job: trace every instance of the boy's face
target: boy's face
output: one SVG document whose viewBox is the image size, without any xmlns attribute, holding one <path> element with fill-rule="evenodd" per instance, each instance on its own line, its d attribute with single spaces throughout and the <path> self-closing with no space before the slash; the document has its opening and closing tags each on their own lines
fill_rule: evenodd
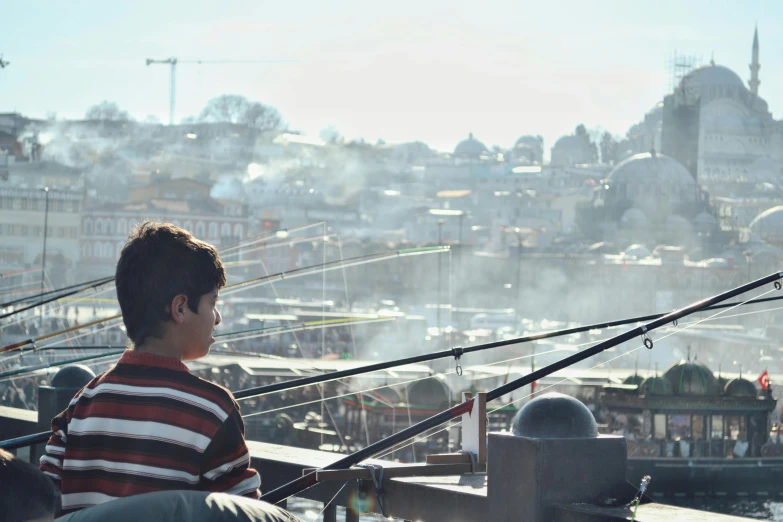
<svg viewBox="0 0 783 522">
<path fill-rule="evenodd" d="M 200 300 L 198 306 L 198 313 L 193 313 L 187 306 L 187 326 L 186 330 L 188 335 L 187 350 L 183 356 L 183 360 L 191 360 L 201 358 L 208 354 L 210 346 L 216 341 L 213 336 L 215 327 L 221 322 L 221 316 L 216 307 L 219 296 L 217 288 L 215 290 L 203 295 Z"/>
</svg>

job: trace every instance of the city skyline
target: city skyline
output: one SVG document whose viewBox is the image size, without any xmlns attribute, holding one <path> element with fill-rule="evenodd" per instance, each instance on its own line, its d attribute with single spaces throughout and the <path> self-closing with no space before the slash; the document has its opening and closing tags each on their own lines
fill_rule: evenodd
<svg viewBox="0 0 783 522">
<path fill-rule="evenodd" d="M 10 5 L 10 29 L 0 41 L 0 50 L 10 65 L 0 73 L 0 91 L 5 111 L 17 111 L 36 118 L 55 112 L 62 118 L 81 118 L 90 105 L 109 99 L 141 120 L 150 114 L 168 120 L 169 66 L 144 66 L 145 58 L 165 59 L 172 55 L 182 60 L 271 60 L 266 63 L 182 64 L 177 67 L 177 119 L 197 114 L 211 97 L 233 92 L 278 108 L 292 128 L 313 135 L 331 124 L 347 137 L 394 142 L 420 140 L 447 152 L 471 132 L 488 146 L 510 147 L 522 134 L 543 134 L 547 151 L 558 137 L 571 132 L 580 123 L 622 135 L 664 96 L 669 79 L 665 61 L 675 52 L 697 55 L 733 69 L 747 84 L 754 24 L 758 21 L 761 46 L 760 94 L 777 118 L 783 110 L 783 77 L 775 51 L 783 42 L 773 29 L 783 17 L 783 7 L 770 2 L 717 5 L 713 2 L 661 3 L 651 10 L 609 1 L 593 7 L 565 1 L 553 6 L 497 2 L 483 8 L 434 2 L 423 6 L 404 2 L 387 11 L 362 9 L 357 2 L 341 2 L 333 11 L 315 3 L 304 9 L 274 4 L 241 2 L 216 12 L 205 5 L 172 1 L 163 5 L 141 2 L 132 7 L 93 5 L 77 2 L 66 7 Z"/>
</svg>

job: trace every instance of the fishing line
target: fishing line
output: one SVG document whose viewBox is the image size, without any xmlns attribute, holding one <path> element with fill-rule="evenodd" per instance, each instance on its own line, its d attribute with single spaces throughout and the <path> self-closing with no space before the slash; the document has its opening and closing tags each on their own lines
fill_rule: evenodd
<svg viewBox="0 0 783 522">
<path fill-rule="evenodd" d="M 722 310 L 704 319 L 683 326 L 672 332 L 657 339 L 657 342 L 688 329 L 701 322 L 711 319 L 745 304 L 748 301 L 754 299 L 754 297 L 730 307 Z M 427 439 L 434 435 L 460 425 L 459 420 L 422 438 L 416 439 L 401 446 L 397 447 L 392 451 L 388 451 L 376 457 L 380 459 L 388 455 L 401 449 Z M 637 351 L 642 348 L 643 345 L 638 347 L 589 368 L 591 370 L 598 368 Z M 493 413 L 509 405 L 531 397 L 532 393 L 509 402 L 505 405 L 488 411 L 487 414 Z M 566 378 L 544 388 L 537 393 L 561 384 L 569 380 Z M 777 290 L 773 288 L 755 297 L 756 298 L 762 297 Z"/>
<path fill-rule="evenodd" d="M 329 416 L 336 433 L 337 433 L 341 443 L 341 447 L 349 447 L 345 444 L 345 440 L 336 423 L 329 408 L 327 406 L 326 412 Z M 285 311 L 283 304 L 279 302 L 280 297 L 275 286 L 273 281 L 270 281 L 271 288 L 282 311 Z M 299 352 L 304 359 L 305 356 L 298 338 L 295 332 L 291 332 Z M 269 274 L 269 272 L 262 258 L 260 260 L 260 264 L 265 273 Z M 322 401 L 324 397 L 324 395 L 322 387 L 318 387 Z M 321 408 L 321 420 L 323 420 L 324 407 Z M 323 444 L 323 433 L 321 433 L 321 444 Z M 322 304 L 324 303 L 325 299 L 322 299 Z M 324 402 L 321 403 L 323 406 Z"/>
<path fill-rule="evenodd" d="M 456 373 L 456 369 L 451 371 L 439 373 L 422 377 L 384 385 L 368 389 L 354 391 L 339 395 L 327 397 L 322 400 L 330 400 L 348 397 L 359 394 L 367 394 L 379 390 L 413 383 L 435 378 L 439 378 Z M 259 412 L 250 413 L 242 416 L 244 418 L 266 414 L 320 402 L 320 399 L 285 406 Z M 514 361 L 534 357 L 533 353 L 528 355 L 522 356 L 495 362 L 465 367 L 464 371 L 478 371 L 479 368 L 495 365 L 503 364 Z M 493 378 L 498 378 L 498 375 L 486 375 L 488 376 L 473 377 L 472 381 Z M 540 352 L 535 355 L 544 355 L 564 350 L 560 349 L 554 349 L 546 352 Z"/>
</svg>

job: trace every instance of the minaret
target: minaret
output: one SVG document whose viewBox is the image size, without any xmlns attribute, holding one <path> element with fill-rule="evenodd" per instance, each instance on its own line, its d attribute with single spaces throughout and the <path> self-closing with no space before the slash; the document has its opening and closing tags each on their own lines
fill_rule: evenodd
<svg viewBox="0 0 783 522">
<path fill-rule="evenodd" d="M 758 76 L 758 72 L 760 68 L 759 59 L 759 49 L 758 32 L 757 27 L 755 28 L 752 50 L 752 62 L 749 67 L 751 72 L 751 78 L 749 81 L 749 85 L 751 93 L 757 96 L 760 83 Z"/>
</svg>

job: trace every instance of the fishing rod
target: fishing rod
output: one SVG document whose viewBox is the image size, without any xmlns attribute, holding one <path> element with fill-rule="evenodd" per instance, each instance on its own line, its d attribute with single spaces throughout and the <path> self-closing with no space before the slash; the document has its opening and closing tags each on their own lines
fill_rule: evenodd
<svg viewBox="0 0 783 522">
<path fill-rule="evenodd" d="M 87 355 L 62 361 L 54 361 L 54 362 L 38 364 L 4 372 L 0 372 L 0 379 L 17 376 L 29 373 L 33 373 L 39 370 L 59 366 L 92 360 L 99 358 L 110 357 L 124 353 L 125 349 L 94 355 Z"/>
<path fill-rule="evenodd" d="M 323 263 L 311 266 L 254 278 L 225 287 L 226 290 L 232 288 L 229 292 L 222 291 L 223 296 L 241 289 L 246 289 L 279 281 L 292 279 L 316 273 L 322 273 L 338 269 L 351 267 L 401 257 L 405 257 L 447 252 L 451 249 L 447 246 L 437 246 L 433 247 L 422 247 L 396 250 L 392 251 L 366 255 Z"/>
<path fill-rule="evenodd" d="M 401 257 L 424 255 L 450 251 L 448 246 L 441 247 L 424 247 L 398 250 L 333 261 L 311 266 L 259 277 L 225 286 L 221 293 L 227 295 L 236 291 L 245 290 L 272 283 L 279 280 L 286 280 L 323 272 Z M 121 313 L 112 316 L 61 330 L 35 338 L 11 344 L 0 348 L 0 353 L 9 351 L 53 337 L 122 317 Z M 0 316 L 1 319 L 6 316 Z"/>
<path fill-rule="evenodd" d="M 28 301 L 36 297 L 40 298 L 74 289 L 97 284 L 101 285 L 110 282 L 114 280 L 114 276 L 107 276 L 102 278 L 101 278 L 76 284 L 44 292 L 37 292 L 36 295 L 28 296 L 4 303 L 0 304 L 0 308 L 6 308 L 22 302 Z"/>
<path fill-rule="evenodd" d="M 231 244 L 227 245 L 221 249 L 221 254 L 226 255 L 235 250 L 274 239 L 286 239 L 292 233 L 323 225 L 324 221 L 314 223 L 292 228 L 285 228 L 277 230 L 266 236 L 237 244 Z"/>
<path fill-rule="evenodd" d="M 239 400 L 296 388 L 333 381 L 368 373 L 445 358 L 455 357 L 459 362 L 461 355 L 515 344 L 519 344 L 580 333 L 596 329 L 609 328 L 660 318 L 667 314 L 660 313 L 552 331 L 487 343 L 463 348 L 459 347 L 410 357 L 366 365 L 350 369 L 331 372 L 240 390 L 234 393 L 234 397 Z M 393 319 L 362 319 L 349 320 L 339 319 L 307 322 L 296 326 L 280 326 L 231 332 L 216 335 L 217 338 L 260 332 L 255 338 L 293 332 L 387 320 Z M 755 304 L 783 299 L 783 296 L 754 299 L 738 303 L 722 303 L 701 308 L 698 312 Z M 78 347 L 56 346 L 41 348 L 36 351 L 52 349 L 111 349 L 115 347 L 109 346 Z M 119 315 L 70 328 L 69 332 L 82 327 L 88 327 L 106 320 L 119 318 Z M 13 349 L 32 344 L 29 340 L 14 344 L 22 346 L 9 345 Z M 219 349 L 214 353 L 228 353 L 236 355 L 255 355 L 242 352 L 224 352 Z M 47 338 L 62 334 L 58 332 L 52 334 L 47 334 Z M 227 339 L 226 342 L 235 342 L 241 339 Z M 458 372 L 462 368 L 458 365 Z"/>
<path fill-rule="evenodd" d="M 53 290 L 39 293 L 34 296 L 29 296 L 5 303 L 0 304 L 0 308 L 4 308 L 22 302 L 28 301 L 36 297 L 42 297 L 86 286 L 77 292 L 64 293 L 52 299 L 48 299 L 42 300 L 31 305 L 0 316 L 0 320 L 30 309 L 47 304 L 60 298 L 69 297 L 77 293 L 109 283 L 114 281 L 115 276 L 106 276 L 106 277 Z M 309 228 L 318 225 L 322 225 L 322 221 L 318 223 L 290 229 L 283 229 L 276 232 L 272 235 L 256 240 L 245 243 L 240 243 L 220 253 L 241 248 L 276 237 L 288 237 L 289 233 Z M 284 236 L 279 235 L 284 232 Z"/>
<path fill-rule="evenodd" d="M 586 332 L 597 329 L 609 328 L 657 319 L 665 316 L 665 313 L 654 314 L 581 326 L 570 328 L 545 332 L 466 347 L 455 347 L 450 349 L 388 361 L 366 365 L 355 368 L 295 379 L 256 387 L 238 391 L 234 395 L 236 399 L 246 399 L 270 393 L 292 389 L 331 381 L 387 369 L 452 357 L 456 359 L 458 372 L 462 371 L 459 362 L 462 355 L 516 344 L 520 344 Z M 699 312 L 714 310 L 736 306 L 754 304 L 783 299 L 783 295 L 775 297 L 754 299 L 740 303 L 722 303 L 704 307 Z"/>
<path fill-rule="evenodd" d="M 0 319 L 4 319 L 11 316 L 16 315 L 20 313 L 58 300 L 63 298 L 68 297 L 90 290 L 94 289 L 114 281 L 114 276 L 109 279 L 100 281 L 89 285 L 83 288 L 76 289 L 45 298 L 31 304 L 0 315 Z"/>
<path fill-rule="evenodd" d="M 231 338 L 224 342 L 234 342 L 247 339 L 251 339 L 296 332 L 337 327 L 358 324 L 363 324 L 392 321 L 396 320 L 396 317 L 388 317 L 376 316 L 378 317 L 356 318 L 339 318 L 323 320 L 305 322 L 292 326 L 278 326 L 223 333 L 215 335 L 215 339 L 220 338 L 238 336 L 248 334 L 252 334 L 247 337 Z"/>
<path fill-rule="evenodd" d="M 487 402 L 494 400 L 551 374 L 632 339 L 641 336 L 646 347 L 650 349 L 654 346 L 647 333 L 698 311 L 774 281 L 776 289 L 782 288 L 779 280 L 783 277 L 783 272 L 778 272 L 707 299 L 702 300 L 609 339 L 487 392 L 486 397 Z M 472 411 L 474 399 L 470 399 L 413 425 L 322 468 L 326 470 L 347 469 L 427 430 L 438 426 L 450 420 Z M 300 493 L 317 484 L 316 473 L 309 473 L 261 496 L 261 500 L 274 504 Z"/>
<path fill-rule="evenodd" d="M 326 235 L 308 236 L 274 243 L 266 244 L 246 250 L 221 255 L 221 259 L 241 254 L 244 255 L 263 250 L 266 250 L 281 247 L 292 247 L 297 244 L 318 241 L 327 241 L 333 237 L 337 237 L 337 234 L 328 234 Z M 241 261 L 228 261 L 223 263 L 226 265 L 235 265 Z"/>
<path fill-rule="evenodd" d="M 85 323 L 76 325 L 60 330 L 39 336 L 0 347 L 0 353 L 3 353 L 19 349 L 23 347 L 55 337 L 93 326 L 116 319 L 121 318 L 121 313 L 104 318 L 98 319 Z"/>
<path fill-rule="evenodd" d="M 492 390 L 488 392 L 486 398 L 488 402 L 532 383 L 558 371 L 639 336 L 643 338 L 644 345 L 650 350 L 654 345 L 647 333 L 669 323 L 676 324 L 679 319 L 697 312 L 720 308 L 725 308 L 769 300 L 754 299 L 741 303 L 725 304 L 719 307 L 715 306 L 731 298 L 774 281 L 776 289 L 781 290 L 780 278 L 783 278 L 783 272 L 778 272 L 695 303 L 667 314 L 659 314 L 653 321 L 611 338 Z M 360 450 L 327 466 L 323 469 L 345 469 L 382 452 L 400 443 L 472 410 L 473 398 L 439 413 Z M 262 500 L 272 503 L 277 503 L 316 484 L 316 473 L 311 473 L 263 495 Z M 12 449 L 46 442 L 52 433 L 43 432 L 0 442 L 0 449 Z M 240 390 L 234 393 L 235 399 L 244 393 Z M 327 375 L 332 376 L 342 372 L 333 372 Z M 245 392 L 258 390 L 254 388 Z"/>
</svg>

